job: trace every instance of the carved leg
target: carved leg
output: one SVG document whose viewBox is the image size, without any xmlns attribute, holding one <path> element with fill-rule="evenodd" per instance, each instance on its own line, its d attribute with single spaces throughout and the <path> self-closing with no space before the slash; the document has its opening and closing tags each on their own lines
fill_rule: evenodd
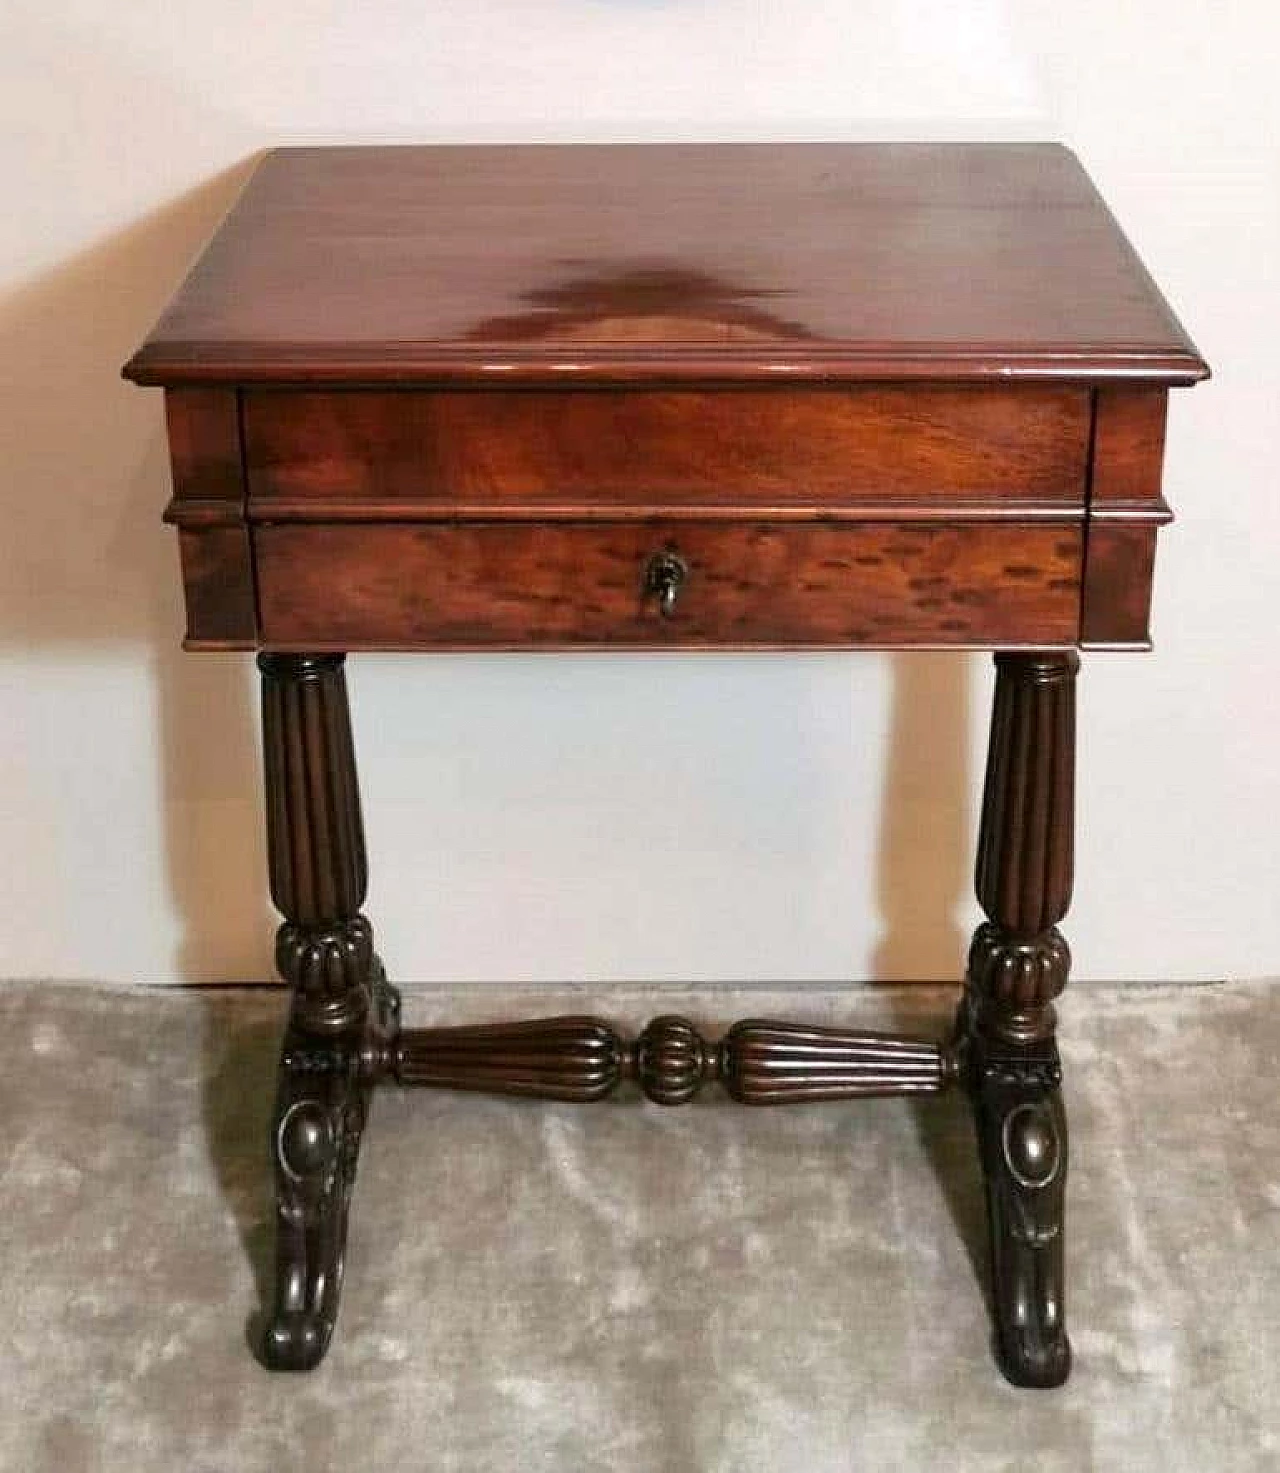
<svg viewBox="0 0 1280 1473">
<path fill-rule="evenodd" d="M 283 1049 L 272 1136 L 277 1208 L 277 1279 L 275 1309 L 264 1338 L 263 1359 L 274 1369 L 310 1369 L 324 1356 L 339 1306 L 348 1209 L 376 1063 L 397 1023 L 398 1002 L 374 953 L 371 927 L 360 913 L 368 882 L 357 781 L 341 655 L 261 655 L 269 870 L 273 901 L 286 919 L 277 934 L 276 965 L 294 993 Z"/>
<path fill-rule="evenodd" d="M 1066 985 L 1070 962 L 1068 946 L 1056 927 L 1069 905 L 1072 887 L 1075 699 L 1074 683 L 1080 662 L 1075 654 L 999 654 L 976 875 L 977 896 L 989 918 L 974 934 L 958 1031 L 964 1075 L 972 1097 L 986 1188 L 991 1243 L 992 1297 L 1000 1362 L 1008 1379 L 1019 1386 L 1050 1387 L 1065 1382 L 1071 1365 L 1064 1319 L 1063 1211 L 1068 1149 L 1052 1001 Z"/>
</svg>

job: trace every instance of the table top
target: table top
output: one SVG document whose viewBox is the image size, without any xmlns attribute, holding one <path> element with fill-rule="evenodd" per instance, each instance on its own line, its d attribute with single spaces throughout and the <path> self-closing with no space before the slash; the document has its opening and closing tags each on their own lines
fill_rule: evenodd
<svg viewBox="0 0 1280 1473">
<path fill-rule="evenodd" d="M 1051 144 L 733 144 L 287 148 L 269 152 L 125 375 L 141 383 L 427 383 L 558 384 L 654 381 L 1120 380 L 1159 385 L 1194 382 L 1208 371 L 1073 154 Z"/>
</svg>

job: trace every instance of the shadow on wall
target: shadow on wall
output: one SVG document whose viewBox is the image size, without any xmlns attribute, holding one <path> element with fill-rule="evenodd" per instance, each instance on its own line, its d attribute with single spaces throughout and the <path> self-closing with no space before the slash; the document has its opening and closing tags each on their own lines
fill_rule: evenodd
<svg viewBox="0 0 1280 1473">
<path fill-rule="evenodd" d="M 0 515 L 19 533 L 6 552 L 7 573 L 0 581 L 0 644 L 66 663 L 85 661 L 104 668 L 142 647 L 150 657 L 162 756 L 161 792 L 173 903 L 187 930 L 174 960 L 175 974 L 194 981 L 269 975 L 256 730 L 251 682 L 242 657 L 183 658 L 180 646 L 183 625 L 174 540 L 159 518 L 169 489 L 161 397 L 123 383 L 118 370 L 151 325 L 186 266 L 235 196 L 251 166 L 247 161 L 0 300 Z M 100 839 L 103 865 L 130 863 L 105 833 Z M 95 711 L 82 712 L 86 756 L 94 740 Z M 112 714 L 96 713 L 105 729 Z"/>
<path fill-rule="evenodd" d="M 242 655 L 185 657 L 180 650 L 182 615 L 174 538 L 158 521 L 169 487 L 161 397 L 121 382 L 118 369 L 145 334 L 194 254 L 231 202 L 252 166 L 245 162 L 0 301 L 0 449 L 7 474 L 0 486 L 10 525 L 20 528 L 0 590 L 0 643 L 68 660 L 85 658 L 101 666 L 141 645 L 150 657 L 162 758 L 162 795 L 170 888 L 185 934 L 173 963 L 175 975 L 194 981 L 272 977 L 269 945 L 275 922 L 268 904 L 262 837 L 255 676 Z M 893 695 L 878 855 L 878 895 L 882 926 L 872 970 L 875 980 L 959 979 L 964 945 L 959 914 L 969 895 L 971 781 L 967 762 L 971 662 L 953 655 L 891 656 Z M 103 863 L 129 861 L 102 835 Z M 849 761 L 858 761 L 856 732 L 849 732 Z M 92 741 L 93 711 L 85 711 L 86 741 Z M 371 913 L 377 918 L 376 859 Z"/>
<path fill-rule="evenodd" d="M 959 908 L 970 901 L 973 860 L 970 814 L 975 787 L 968 761 L 972 659 L 949 653 L 892 656 L 892 706 L 888 730 L 877 862 L 878 901 L 883 929 L 873 959 L 873 976 L 878 980 L 960 980 L 968 937 Z"/>
</svg>

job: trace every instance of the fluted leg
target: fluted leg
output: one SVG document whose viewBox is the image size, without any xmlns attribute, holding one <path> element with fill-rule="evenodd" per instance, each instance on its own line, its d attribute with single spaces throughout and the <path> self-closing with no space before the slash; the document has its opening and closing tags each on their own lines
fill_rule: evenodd
<svg viewBox="0 0 1280 1473">
<path fill-rule="evenodd" d="M 1062 1384 L 1070 1370 L 1070 1348 L 1065 1329 L 1063 1271 L 1064 1193 L 1068 1154 L 1067 1127 L 1061 1098 L 1053 1000 L 1066 986 L 1071 954 L 1056 925 L 1068 910 L 1072 886 L 1076 654 L 999 654 L 976 875 L 977 896 L 989 919 L 974 934 L 958 1031 L 964 1074 L 973 1102 L 988 1203 L 993 1299 L 999 1355 L 1005 1375 L 1017 1385 L 1047 1387 Z"/>
<path fill-rule="evenodd" d="M 580 1103 L 603 1099 L 615 1089 L 622 1075 L 624 1043 L 608 1024 L 592 1017 L 570 1015 L 531 1021 L 418 1029 L 402 1032 L 386 1056 L 385 1070 L 400 1084 L 477 1091 Z"/>
<path fill-rule="evenodd" d="M 734 1024 L 721 1044 L 721 1068 L 726 1088 L 732 1098 L 743 1104 L 762 1105 L 832 1101 L 890 1095 L 936 1094 L 946 1088 L 955 1075 L 955 1058 L 952 1051 L 930 1041 L 897 1035 L 752 1019 Z"/>
<path fill-rule="evenodd" d="M 322 1358 L 331 1337 L 339 1305 L 348 1210 L 372 1078 L 398 1013 L 398 999 L 383 977 L 369 924 L 360 911 L 367 887 L 367 868 L 342 656 L 260 655 L 262 686 L 269 870 L 273 900 L 285 919 L 277 934 L 276 957 L 281 976 L 292 986 L 292 1006 L 283 1047 L 272 1135 L 277 1210 L 277 1278 L 275 1306 L 262 1346 L 264 1361 L 274 1369 L 310 1369 Z"/>
<path fill-rule="evenodd" d="M 731 1098 L 746 1105 L 772 1105 L 846 1100 L 872 1096 L 938 1093 L 949 1086 L 957 1076 L 958 1056 L 954 1046 L 895 1035 L 765 1020 L 747 1020 L 734 1024 L 717 1043 L 703 1036 L 690 1020 L 669 1014 L 652 1019 L 631 1043 L 603 1019 L 571 1015 L 519 1022 L 404 1030 L 376 1056 L 379 1069 L 400 1084 L 476 1091 L 575 1102 L 600 1101 L 613 1093 L 625 1077 L 633 1077 L 648 1100 L 668 1107 L 692 1102 L 707 1081 L 718 1077 Z"/>
</svg>

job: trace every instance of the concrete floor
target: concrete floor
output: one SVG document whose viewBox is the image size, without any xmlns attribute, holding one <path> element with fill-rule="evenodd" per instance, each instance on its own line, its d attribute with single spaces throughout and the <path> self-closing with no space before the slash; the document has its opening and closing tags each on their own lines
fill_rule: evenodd
<svg viewBox="0 0 1280 1473">
<path fill-rule="evenodd" d="M 593 1473 L 842 1473 L 846 1470 L 1255 1470 L 1280 1468 L 1280 986 L 1074 988 L 1061 1009 L 1073 1156 L 1068 1222 L 1069 1312 L 1077 1370 L 1062 1392 L 1017 1392 L 1002 1382 L 987 1353 L 980 1187 L 967 1115 L 961 1098 L 747 1112 L 708 1095 L 688 1109 L 662 1110 L 632 1096 L 584 1108 L 425 1093 L 379 1095 L 365 1146 L 352 1226 L 345 1307 L 330 1358 L 310 1377 L 269 1376 L 248 1351 L 271 1261 L 265 1141 L 283 996 L 273 991 L 178 991 L 11 984 L 0 988 L 8 1061 L 0 1080 L 3 1139 L 0 1468 L 30 1473 L 301 1469 Z M 955 994 L 932 989 L 493 989 L 410 992 L 411 1022 L 595 1009 L 631 1029 L 657 1011 L 683 1011 L 712 1026 L 747 1013 L 940 1030 Z"/>
</svg>

